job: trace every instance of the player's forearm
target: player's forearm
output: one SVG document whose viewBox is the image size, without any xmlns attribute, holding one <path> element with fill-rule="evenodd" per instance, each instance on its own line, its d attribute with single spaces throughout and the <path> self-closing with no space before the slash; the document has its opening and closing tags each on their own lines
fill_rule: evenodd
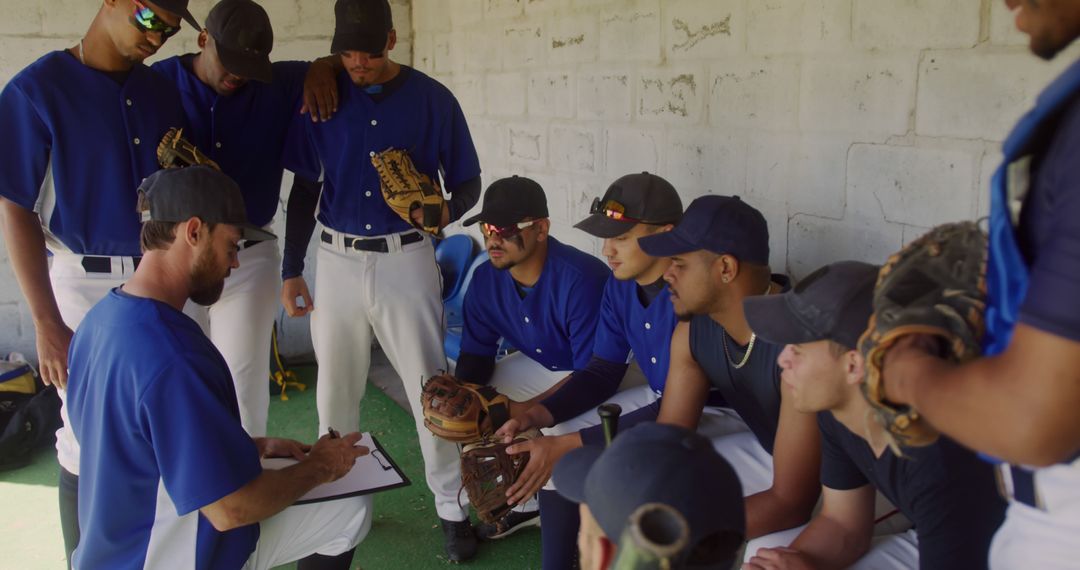
<svg viewBox="0 0 1080 570">
<path fill-rule="evenodd" d="M 868 552 L 871 541 L 871 532 L 869 528 L 862 532 L 852 532 L 842 525 L 825 516 L 816 516 L 790 546 L 810 558 L 818 570 L 826 570 L 848 568 Z"/>
<path fill-rule="evenodd" d="M 1080 415 L 1075 413 L 1080 400 L 1080 388 L 1072 378 L 1054 375 L 1041 375 L 1031 370 L 1019 370 L 1003 356 L 980 359 L 960 367 L 933 357 L 907 358 L 888 370 L 888 374 L 896 374 L 903 380 L 897 384 L 904 398 L 934 427 L 964 445 L 1010 462 L 1042 466 L 1066 460 L 1076 453 L 1080 439 Z"/>
<path fill-rule="evenodd" d="M 798 526 L 807 522 L 812 511 L 813 505 L 807 506 L 805 501 L 782 497 L 775 489 L 775 487 L 747 497 L 745 502 L 746 514 L 746 533 L 748 539 L 756 538 L 764 535 Z"/>
<path fill-rule="evenodd" d="M 302 496 L 320 484 L 329 480 L 330 474 L 328 468 L 313 461 L 303 461 L 289 467 L 279 470 L 265 470 L 255 479 L 238 490 L 201 510 L 215 528 L 222 532 L 256 523 L 275 515 L 291 505 Z"/>
<path fill-rule="evenodd" d="M 25 209 L 8 200 L 0 199 L 0 210 L 3 222 L 3 235 L 6 242 L 12 269 L 29 306 L 32 318 L 36 326 L 63 324 L 55 298 L 49 276 L 48 261 L 44 236 L 38 216 L 33 212 Z"/>
<path fill-rule="evenodd" d="M 586 412 L 602 403 L 616 393 L 619 385 L 627 369 L 627 365 L 623 363 L 614 363 L 594 356 L 587 365 L 566 378 L 556 386 L 557 390 L 550 390 L 536 399 L 551 414 L 553 423 L 560 423 Z"/>
<path fill-rule="evenodd" d="M 478 176 L 448 189 L 451 195 L 447 203 L 447 208 L 449 216 L 449 222 L 453 222 L 459 219 L 478 202 L 481 191 L 481 178 Z"/>
<path fill-rule="evenodd" d="M 302 275 L 304 268 L 306 252 L 316 225 L 315 212 L 317 208 L 321 184 L 296 175 L 293 184 L 288 201 L 286 211 L 286 226 L 283 257 L 282 278 L 286 279 Z"/>
</svg>

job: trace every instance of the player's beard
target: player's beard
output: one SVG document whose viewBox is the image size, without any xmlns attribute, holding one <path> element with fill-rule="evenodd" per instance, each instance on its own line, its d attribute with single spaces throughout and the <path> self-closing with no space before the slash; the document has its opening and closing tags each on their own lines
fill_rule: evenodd
<svg viewBox="0 0 1080 570">
<path fill-rule="evenodd" d="M 223 276 L 215 267 L 211 250 L 207 248 L 197 260 L 191 276 L 191 292 L 189 296 L 194 303 L 203 306 L 209 306 L 217 302 L 222 295 L 225 279 L 228 275 L 228 269 Z"/>
</svg>

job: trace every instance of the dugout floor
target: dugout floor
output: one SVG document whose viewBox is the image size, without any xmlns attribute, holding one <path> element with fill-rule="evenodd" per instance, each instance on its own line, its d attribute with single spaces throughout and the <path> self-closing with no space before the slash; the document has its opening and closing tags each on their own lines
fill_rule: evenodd
<svg viewBox="0 0 1080 570">
<path fill-rule="evenodd" d="M 373 359 L 372 384 L 361 406 L 362 429 L 373 432 L 414 484 L 376 495 L 373 529 L 360 547 L 354 560 L 355 569 L 417 569 L 460 567 L 447 561 L 442 551 L 442 539 L 430 492 L 426 488 L 414 424 L 408 413 L 386 394 L 398 399 L 403 397 L 399 381 L 383 357 Z M 57 466 L 54 450 L 45 449 L 38 452 L 32 464 L 21 469 L 0 474 L 0 553 L 0 569 L 49 570 L 65 568 L 56 502 Z M 307 441 L 313 438 L 317 429 L 313 383 L 315 367 L 303 367 L 296 370 L 309 386 L 305 392 L 290 392 L 288 402 L 273 396 L 271 401 L 268 432 L 273 435 Z M 529 529 L 494 543 L 482 543 L 479 555 L 465 566 L 477 569 L 540 569 L 540 536 L 538 530 Z"/>
</svg>

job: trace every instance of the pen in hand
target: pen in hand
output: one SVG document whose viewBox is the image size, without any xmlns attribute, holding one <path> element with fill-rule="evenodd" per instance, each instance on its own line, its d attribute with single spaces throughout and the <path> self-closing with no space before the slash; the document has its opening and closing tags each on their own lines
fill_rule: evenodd
<svg viewBox="0 0 1080 570">
<path fill-rule="evenodd" d="M 340 438 L 340 434 L 331 427 L 329 427 L 328 430 L 328 434 L 331 440 L 332 439 L 336 439 Z"/>
</svg>

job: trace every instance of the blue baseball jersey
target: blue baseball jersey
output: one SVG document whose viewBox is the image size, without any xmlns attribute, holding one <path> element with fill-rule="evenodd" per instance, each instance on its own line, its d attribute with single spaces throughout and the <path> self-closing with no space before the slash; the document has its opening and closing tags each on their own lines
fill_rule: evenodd
<svg viewBox="0 0 1080 570">
<path fill-rule="evenodd" d="M 302 104 L 303 84 L 309 64 L 305 62 L 277 62 L 273 64 L 273 82 L 268 84 L 252 80 L 229 96 L 220 96 L 196 76 L 189 66 L 191 55 L 172 57 L 153 64 L 152 69 L 169 77 L 178 87 L 190 130 L 185 132 L 185 137 L 216 162 L 224 172 L 234 179 L 242 190 L 249 220 L 258 227 L 268 225 L 277 213 L 283 172 L 283 156 L 287 138 L 293 130 L 294 116 Z"/>
<path fill-rule="evenodd" d="M 74 556 L 75 567 L 122 569 L 181 567 L 205 569 L 240 568 L 255 548 L 259 534 L 259 525 L 251 525 L 218 533 L 197 510 L 236 491 L 262 473 L 256 445 L 241 427 L 235 390 L 224 359 L 194 321 L 173 307 L 152 299 L 131 296 L 116 288 L 89 312 L 73 337 L 69 353 L 68 409 L 73 431 L 81 446 L 79 489 L 79 521 L 82 538 Z"/>
<path fill-rule="evenodd" d="M 670 300 L 670 292 L 666 284 L 648 306 L 643 306 L 637 292 L 637 284 L 632 280 L 621 281 L 612 276 L 608 280 L 604 290 L 593 352 L 595 356 L 611 362 L 628 362 L 632 353 L 653 390 L 659 395 L 663 392 L 668 372 L 670 356 L 670 340 L 677 322 Z"/>
<path fill-rule="evenodd" d="M 509 271 L 496 269 L 488 262 L 481 264 L 475 271 L 464 300 L 463 313 L 464 323 L 461 350 L 478 356 L 495 356 L 500 337 L 546 368 L 552 370 L 572 370 L 584 368 L 592 354 L 604 285 L 610 275 L 607 266 L 597 258 L 560 242 L 549 236 L 547 256 L 539 280 L 523 299 Z"/>
<path fill-rule="evenodd" d="M 337 114 L 328 122 L 315 123 L 296 116 L 297 126 L 306 132 L 306 144 L 293 144 L 286 150 L 285 167 L 308 179 L 324 181 L 316 218 L 325 226 L 336 231 L 359 236 L 381 235 L 414 229 L 390 209 L 382 197 L 380 180 L 370 160 L 377 153 L 390 148 L 407 150 L 417 169 L 438 181 L 441 174 L 443 188 L 451 188 L 480 176 L 479 162 L 464 115 L 456 99 L 446 87 L 419 71 L 403 66 L 401 72 L 408 75 L 389 97 L 376 101 L 353 83 L 345 70 L 338 76 L 339 105 Z"/>
<path fill-rule="evenodd" d="M 138 256 L 141 223 L 137 208 L 137 189 L 143 179 L 157 170 L 156 147 L 169 128 L 186 125 L 176 87 L 166 78 L 137 63 L 122 83 L 85 65 L 65 50 L 48 53 L 16 75 L 0 93 L 0 129 L 9 141 L 0 157 L 0 195 L 24 208 L 36 211 L 41 218 L 50 250 L 81 254 Z"/>
</svg>

